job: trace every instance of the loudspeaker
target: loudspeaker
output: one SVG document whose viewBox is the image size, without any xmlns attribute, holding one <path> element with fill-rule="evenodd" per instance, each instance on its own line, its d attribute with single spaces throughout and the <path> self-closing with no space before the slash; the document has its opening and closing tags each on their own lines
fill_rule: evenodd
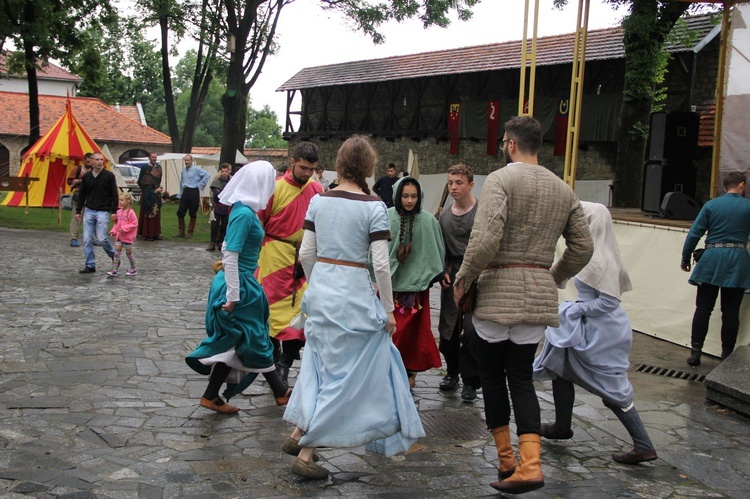
<svg viewBox="0 0 750 499">
<path fill-rule="evenodd" d="M 685 220 L 694 220 L 700 211 L 701 207 L 697 201 L 681 192 L 668 192 L 665 196 L 660 208 L 660 213 L 665 217 L 670 219 Z"/>
<path fill-rule="evenodd" d="M 671 163 L 666 160 L 662 162 L 648 162 L 644 167 L 644 175 L 642 203 L 642 211 L 658 212 L 664 197 L 668 192 L 678 191 L 690 197 L 695 195 L 697 179 L 697 171 L 693 163 Z"/>
<path fill-rule="evenodd" d="M 649 140 L 647 161 L 659 161 L 666 160 L 672 163 L 677 162 L 691 162 L 695 157 L 697 152 L 700 118 L 699 113 L 689 112 L 659 112 L 651 114 L 651 124 L 649 134 Z"/>
</svg>

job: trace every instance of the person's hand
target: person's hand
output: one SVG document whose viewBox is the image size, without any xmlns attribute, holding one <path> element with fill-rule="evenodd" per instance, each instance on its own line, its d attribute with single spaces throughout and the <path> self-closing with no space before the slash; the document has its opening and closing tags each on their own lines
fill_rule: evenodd
<svg viewBox="0 0 750 499">
<path fill-rule="evenodd" d="M 443 280 L 440 282 L 442 290 L 443 289 L 447 289 L 451 287 L 451 280 L 449 274 L 445 273 L 444 276 Z"/>
<path fill-rule="evenodd" d="M 80 214 L 76 214 L 75 217 L 76 220 L 80 222 L 82 219 L 82 215 Z"/>
<path fill-rule="evenodd" d="M 156 193 L 160 193 L 163 192 L 163 188 L 161 186 L 159 187 L 155 190 Z"/>
<path fill-rule="evenodd" d="M 229 302 L 225 303 L 220 307 L 224 310 L 228 312 L 232 312 L 235 306 L 236 302 Z"/>
<path fill-rule="evenodd" d="M 116 230 L 115 232 L 114 230 L 110 232 L 110 234 L 112 237 L 116 237 L 117 233 L 116 235 Z"/>
<path fill-rule="evenodd" d="M 396 331 L 396 321 L 393 312 L 389 312 L 388 315 L 388 321 L 385 326 L 386 331 L 388 332 L 390 336 L 394 335 Z"/>
<path fill-rule="evenodd" d="M 111 219 L 112 221 L 116 221 L 117 217 L 116 213 L 112 213 L 111 215 Z"/>
<path fill-rule="evenodd" d="M 454 283 L 454 301 L 457 308 L 460 308 L 459 304 L 461 299 L 465 293 L 465 279 L 460 279 Z"/>
<path fill-rule="evenodd" d="M 682 270 L 685 272 L 690 272 L 691 268 L 691 266 L 689 262 L 682 262 L 680 265 L 681 270 Z"/>
</svg>

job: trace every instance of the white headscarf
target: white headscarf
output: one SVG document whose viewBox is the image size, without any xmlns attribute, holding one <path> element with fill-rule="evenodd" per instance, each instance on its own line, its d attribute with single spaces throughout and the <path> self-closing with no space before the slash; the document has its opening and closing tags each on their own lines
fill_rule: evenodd
<svg viewBox="0 0 750 499">
<path fill-rule="evenodd" d="M 256 212 L 265 208 L 273 194 L 275 189 L 276 171 L 268 161 L 255 161 L 245 165 L 237 171 L 219 195 L 220 203 L 230 206 L 239 201 Z"/>
<path fill-rule="evenodd" d="M 608 209 L 603 204 L 587 202 L 580 202 L 589 225 L 594 245 L 594 253 L 589 263 L 579 273 L 576 278 L 591 287 L 603 293 L 620 299 L 622 294 L 633 289 L 632 285 L 620 253 L 613 227 L 611 216 Z"/>
</svg>

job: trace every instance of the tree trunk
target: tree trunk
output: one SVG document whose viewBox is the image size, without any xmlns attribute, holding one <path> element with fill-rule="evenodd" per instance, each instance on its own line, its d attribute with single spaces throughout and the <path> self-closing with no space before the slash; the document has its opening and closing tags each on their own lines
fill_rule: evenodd
<svg viewBox="0 0 750 499">
<path fill-rule="evenodd" d="M 193 148 L 194 133 L 203 108 L 210 84 L 213 78 L 211 70 L 208 70 L 205 78 L 202 82 L 198 79 L 194 79 L 194 83 L 193 90 L 191 94 L 191 101 L 187 111 L 183 131 L 182 145 L 187 153 Z"/>
<path fill-rule="evenodd" d="M 221 99 L 224 110 L 224 131 L 221 151 L 220 162 L 234 164 L 237 150 L 244 150 L 245 135 L 244 137 L 248 93 L 244 89 L 244 73 L 241 61 L 235 60 L 229 63 L 227 75 L 227 90 Z"/>
<path fill-rule="evenodd" d="M 163 83 L 165 94 L 166 113 L 170 137 L 172 141 L 173 152 L 191 152 L 189 151 L 183 151 L 177 122 L 174 99 L 174 95 L 171 78 L 171 70 L 169 64 L 169 38 L 168 40 L 169 31 L 168 18 L 162 15 L 159 19 L 161 34 L 161 51 L 162 65 Z"/>
<path fill-rule="evenodd" d="M 638 100 L 624 101 L 621 108 L 617 150 L 617 158 L 613 196 L 614 206 L 621 207 L 641 207 L 646 139 L 639 133 L 635 131 L 639 124 L 649 123 L 652 106 L 652 99 L 642 99 Z"/>
<path fill-rule="evenodd" d="M 33 145 L 40 137 L 40 118 L 38 84 L 36 65 L 37 60 L 32 35 L 28 34 L 23 36 L 23 42 L 25 62 L 25 69 L 27 78 L 29 97 L 29 146 Z M 24 16 L 25 20 L 28 24 L 32 24 L 35 20 L 35 8 L 33 2 L 27 2 L 24 8 Z"/>
</svg>

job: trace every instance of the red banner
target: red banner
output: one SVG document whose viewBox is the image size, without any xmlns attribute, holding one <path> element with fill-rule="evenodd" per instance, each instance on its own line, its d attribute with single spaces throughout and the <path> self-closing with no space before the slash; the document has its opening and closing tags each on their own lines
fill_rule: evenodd
<svg viewBox="0 0 750 499">
<path fill-rule="evenodd" d="M 555 131 L 554 147 L 553 156 L 564 156 L 566 152 L 566 147 L 569 112 L 569 99 L 560 99 L 556 118 Z"/>
<path fill-rule="evenodd" d="M 456 103 L 451 103 L 449 109 L 448 130 L 450 138 L 450 145 L 449 154 L 454 155 L 458 154 L 459 123 L 460 104 Z"/>
<path fill-rule="evenodd" d="M 500 101 L 498 100 L 488 101 L 487 128 L 487 155 L 494 156 L 498 155 L 498 140 Z"/>
</svg>

